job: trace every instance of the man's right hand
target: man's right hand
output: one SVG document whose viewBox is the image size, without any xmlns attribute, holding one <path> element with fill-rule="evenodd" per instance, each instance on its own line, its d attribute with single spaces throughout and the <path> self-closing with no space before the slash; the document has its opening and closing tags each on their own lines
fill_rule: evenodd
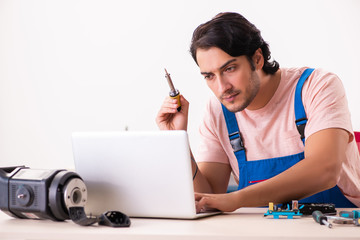
<svg viewBox="0 0 360 240">
<path fill-rule="evenodd" d="M 169 97 L 166 97 L 160 109 L 156 118 L 156 122 L 160 130 L 187 130 L 188 116 L 189 103 L 181 94 L 180 99 L 181 105 L 181 109 L 179 113 L 177 110 L 178 106 L 177 104 L 177 100 Z"/>
</svg>

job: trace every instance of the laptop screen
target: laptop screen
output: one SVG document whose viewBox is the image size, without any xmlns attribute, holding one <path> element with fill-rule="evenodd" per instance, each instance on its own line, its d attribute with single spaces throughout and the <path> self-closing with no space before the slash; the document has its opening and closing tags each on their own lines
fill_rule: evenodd
<svg viewBox="0 0 360 240">
<path fill-rule="evenodd" d="M 191 218 L 195 213 L 195 205 L 188 137 L 186 131 L 127 132 L 79 132 L 72 135 L 73 148 L 76 172 L 82 177 L 88 189 L 88 202 L 86 208 L 86 213 L 100 214 L 108 210 L 119 210 L 132 217 L 155 217 L 178 218 Z"/>
</svg>

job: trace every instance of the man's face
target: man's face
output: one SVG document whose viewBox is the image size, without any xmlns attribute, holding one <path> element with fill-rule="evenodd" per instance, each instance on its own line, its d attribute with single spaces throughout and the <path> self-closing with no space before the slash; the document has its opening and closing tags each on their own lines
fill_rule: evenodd
<svg viewBox="0 0 360 240">
<path fill-rule="evenodd" d="M 209 87 L 220 101 L 229 111 L 234 112 L 241 111 L 249 106 L 259 91 L 260 85 L 260 79 L 257 73 L 251 69 L 250 63 L 246 56 L 232 57 L 222 50 L 215 47 L 208 49 L 198 49 L 196 53 L 197 60 L 201 73 L 204 77 Z"/>
</svg>

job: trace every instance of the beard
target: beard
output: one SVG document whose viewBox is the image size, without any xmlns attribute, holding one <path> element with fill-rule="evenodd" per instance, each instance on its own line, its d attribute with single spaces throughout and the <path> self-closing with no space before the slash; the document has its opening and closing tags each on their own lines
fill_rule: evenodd
<svg viewBox="0 0 360 240">
<path fill-rule="evenodd" d="M 253 72 L 249 80 L 250 84 L 249 84 L 246 89 L 244 93 L 240 90 L 234 89 L 232 88 L 225 91 L 219 98 L 220 102 L 231 112 L 238 112 L 243 110 L 249 106 L 252 102 L 256 96 L 259 91 L 260 87 L 260 80 L 258 76 L 255 72 Z M 236 95 L 233 101 L 226 101 L 225 98 L 235 95 Z"/>
</svg>

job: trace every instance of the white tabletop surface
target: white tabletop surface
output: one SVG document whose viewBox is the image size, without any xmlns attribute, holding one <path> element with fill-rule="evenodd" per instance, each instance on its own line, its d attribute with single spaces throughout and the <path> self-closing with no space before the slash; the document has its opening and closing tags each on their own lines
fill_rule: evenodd
<svg viewBox="0 0 360 240">
<path fill-rule="evenodd" d="M 353 225 L 334 224 L 333 228 L 328 228 L 315 222 L 311 216 L 291 219 L 276 219 L 262 216 L 268 208 L 243 208 L 231 213 L 226 213 L 201 219 L 193 220 L 155 219 L 131 218 L 132 223 L 129 228 L 114 228 L 96 225 L 88 227 L 84 227 L 77 225 L 71 221 L 57 222 L 49 220 L 41 220 L 19 219 L 13 218 L 0 211 L 0 240 L 41 240 L 48 239 L 56 240 L 60 239 L 73 240 L 87 239 L 85 240 L 126 239 L 155 239 L 159 240 L 166 239 L 204 239 L 208 240 L 217 239 L 286 239 L 360 239 L 360 228 Z"/>
</svg>

